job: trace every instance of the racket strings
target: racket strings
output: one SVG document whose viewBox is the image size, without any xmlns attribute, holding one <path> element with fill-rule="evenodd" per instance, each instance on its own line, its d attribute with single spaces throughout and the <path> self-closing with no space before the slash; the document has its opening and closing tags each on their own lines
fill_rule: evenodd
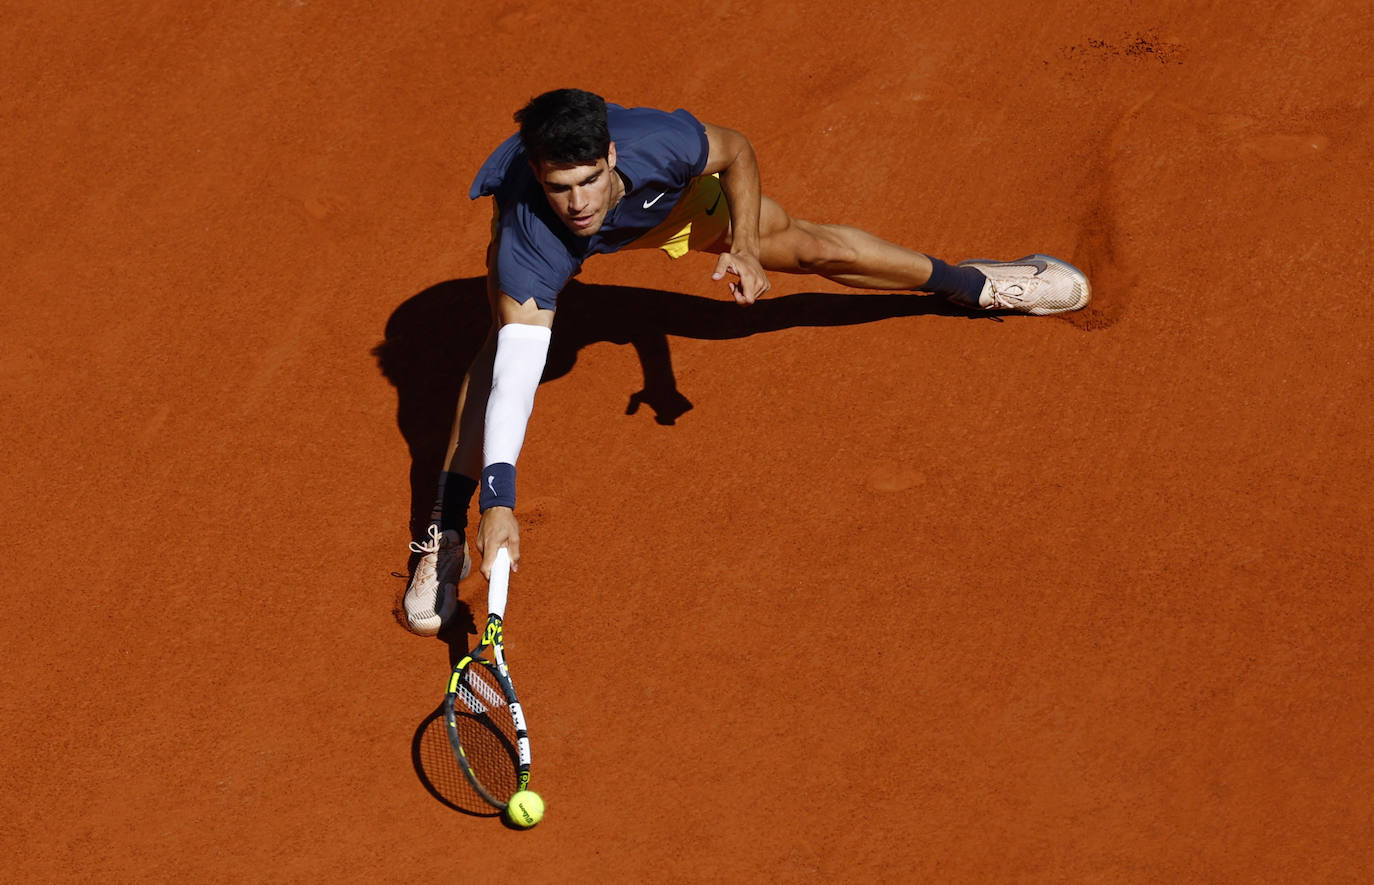
<svg viewBox="0 0 1374 885">
<path fill-rule="evenodd" d="M 517 726 L 502 688 L 487 663 L 478 659 L 465 668 L 455 693 L 454 708 L 454 724 L 463 756 L 474 778 L 498 801 L 505 802 L 518 790 L 520 756 Z"/>
<path fill-rule="evenodd" d="M 474 678 L 461 680 L 458 691 L 458 700 L 473 713 L 498 715 L 500 708 L 506 706 L 506 701 L 499 688 L 482 678 Z M 489 675 L 484 667 L 480 669 Z"/>
</svg>

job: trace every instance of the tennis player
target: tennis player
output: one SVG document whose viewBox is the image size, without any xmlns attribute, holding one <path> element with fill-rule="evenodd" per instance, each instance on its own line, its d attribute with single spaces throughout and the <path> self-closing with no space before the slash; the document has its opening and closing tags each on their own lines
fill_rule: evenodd
<svg viewBox="0 0 1374 885">
<path fill-rule="evenodd" d="M 955 265 L 885 241 L 857 228 L 799 220 L 761 193 L 757 159 L 748 138 L 736 131 L 699 121 L 690 112 L 620 107 L 584 90 L 562 89 L 539 95 L 514 115 L 520 130 L 501 144 L 482 165 L 471 187 L 469 198 L 494 197 L 494 211 L 487 263 L 493 326 L 461 387 L 453 431 L 427 536 L 410 546 L 419 558 L 404 600 L 409 629 L 424 636 L 437 633 L 456 607 L 456 584 L 471 568 L 465 537 L 471 495 L 478 490 L 481 516 L 475 543 L 480 552 L 508 547 L 514 565 L 521 560 L 516 514 L 516 464 L 546 358 L 559 293 L 589 256 L 626 249 L 661 249 L 675 260 L 691 250 L 719 254 L 711 279 L 725 282 L 737 303 L 750 305 L 770 289 L 767 272 L 814 274 L 854 288 L 930 292 L 974 311 L 1011 311 L 1039 315 L 1078 310 L 1089 302 L 1090 286 L 1084 274 L 1065 262 L 1040 254 L 1009 262 L 968 261 Z"/>
</svg>

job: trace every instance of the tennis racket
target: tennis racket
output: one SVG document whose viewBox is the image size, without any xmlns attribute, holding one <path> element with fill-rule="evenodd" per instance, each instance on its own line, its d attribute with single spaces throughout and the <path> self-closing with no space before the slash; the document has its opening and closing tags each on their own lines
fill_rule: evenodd
<svg viewBox="0 0 1374 885">
<path fill-rule="evenodd" d="M 480 643 L 454 667 L 449 680 L 443 708 L 449 740 L 461 770 L 481 797 L 497 809 L 504 810 L 515 793 L 527 788 L 530 776 L 530 749 L 525 719 L 510 678 L 503 645 L 503 618 L 508 594 L 510 563 L 508 551 L 503 547 L 497 551 L 491 571 L 488 598 L 488 618 Z"/>
</svg>

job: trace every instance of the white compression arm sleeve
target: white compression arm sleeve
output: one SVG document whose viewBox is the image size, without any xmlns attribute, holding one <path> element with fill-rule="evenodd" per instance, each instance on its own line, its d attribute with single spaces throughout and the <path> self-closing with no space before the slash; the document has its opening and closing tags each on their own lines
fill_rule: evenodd
<svg viewBox="0 0 1374 885">
<path fill-rule="evenodd" d="M 535 395 L 545 365 L 552 329 L 536 325 L 509 323 L 499 329 L 493 368 L 492 385 L 486 411 L 484 441 L 484 465 L 505 464 L 513 466 L 518 459 L 533 406 Z"/>
</svg>

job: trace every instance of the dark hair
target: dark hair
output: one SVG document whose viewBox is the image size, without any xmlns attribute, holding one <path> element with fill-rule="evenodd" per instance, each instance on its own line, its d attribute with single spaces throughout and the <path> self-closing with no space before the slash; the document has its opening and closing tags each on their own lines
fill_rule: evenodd
<svg viewBox="0 0 1374 885">
<path fill-rule="evenodd" d="M 529 160 L 537 166 L 545 161 L 559 165 L 591 165 L 608 156 L 610 141 L 605 100 L 598 95 L 578 89 L 559 89 L 540 94 L 513 115 L 520 128 L 521 143 Z"/>
</svg>

